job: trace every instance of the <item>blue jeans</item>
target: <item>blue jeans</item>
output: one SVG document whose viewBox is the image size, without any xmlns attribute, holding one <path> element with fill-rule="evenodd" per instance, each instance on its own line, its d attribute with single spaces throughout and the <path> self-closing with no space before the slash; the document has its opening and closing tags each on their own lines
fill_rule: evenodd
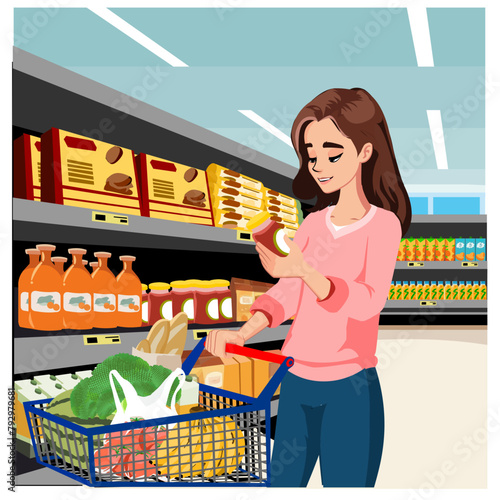
<svg viewBox="0 0 500 500">
<path fill-rule="evenodd" d="M 344 379 L 333 381 L 316 381 L 308 380 L 287 372 L 282 381 L 280 395 L 273 452 L 270 469 L 271 487 L 306 487 L 319 455 L 322 483 L 324 487 L 374 487 L 381 459 L 384 435 L 384 410 L 381 390 L 376 368 L 368 368 Z"/>
</svg>

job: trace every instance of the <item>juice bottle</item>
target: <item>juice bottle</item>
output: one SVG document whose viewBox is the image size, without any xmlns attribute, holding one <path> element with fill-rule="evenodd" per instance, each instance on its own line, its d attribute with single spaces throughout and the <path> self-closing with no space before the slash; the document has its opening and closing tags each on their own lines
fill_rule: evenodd
<svg viewBox="0 0 500 500">
<path fill-rule="evenodd" d="M 67 261 L 67 257 L 52 257 L 52 261 L 57 271 L 59 272 L 61 276 L 63 276 L 65 271 L 64 269 L 64 265 Z"/>
<path fill-rule="evenodd" d="M 485 261 L 486 259 L 486 239 L 484 238 L 476 238 L 476 252 L 475 257 L 476 255 L 476 260 L 481 261 Z"/>
<path fill-rule="evenodd" d="M 429 298 L 432 300 L 437 300 L 438 296 L 438 286 L 436 281 L 431 281 L 430 286 L 430 294 Z"/>
<path fill-rule="evenodd" d="M 406 249 L 406 261 L 415 261 L 416 243 L 416 242 L 415 238 L 407 238 L 406 241 L 407 242 Z"/>
<path fill-rule="evenodd" d="M 438 281 L 437 288 L 437 299 L 440 300 L 444 300 L 445 298 L 445 292 L 444 285 L 443 281 Z"/>
<path fill-rule="evenodd" d="M 466 250 L 465 255 L 465 259 L 468 261 L 475 261 L 476 259 L 476 239 L 474 238 L 467 238 L 465 244 Z"/>
<path fill-rule="evenodd" d="M 403 237 L 400 241 L 400 245 L 399 245 L 397 257 L 397 261 L 405 261 L 406 259 L 406 254 L 407 240 L 404 238 Z"/>
<path fill-rule="evenodd" d="M 140 280 L 132 269 L 132 263 L 137 259 L 133 256 L 121 256 L 119 257 L 123 264 L 123 269 L 116 278 L 117 284 L 117 320 L 118 326 L 131 328 L 142 327 L 142 314 L 141 310 L 142 294 L 142 285 Z"/>
<path fill-rule="evenodd" d="M 473 300 L 473 285 L 471 281 L 467 281 L 466 284 L 466 294 L 465 299 L 468 300 Z"/>
<path fill-rule="evenodd" d="M 31 290 L 31 277 L 35 268 L 39 263 L 40 259 L 40 251 L 35 248 L 33 249 L 26 249 L 25 251 L 29 258 L 29 264 L 22 272 L 19 278 L 18 285 L 18 322 L 20 327 L 27 328 L 31 328 L 29 320 L 29 298 Z"/>
<path fill-rule="evenodd" d="M 63 326 L 61 306 L 62 280 L 61 276 L 57 271 L 51 261 L 51 253 L 57 248 L 53 245 L 37 245 L 37 249 L 41 252 L 41 261 L 35 268 L 31 277 L 31 287 L 29 321 L 31 328 L 39 330 L 48 331 L 61 330 Z"/>
<path fill-rule="evenodd" d="M 466 283 L 463 281 L 459 281 L 458 288 L 458 299 L 461 300 L 465 300 L 466 298 Z"/>
<path fill-rule="evenodd" d="M 466 240 L 463 238 L 456 238 L 455 241 L 455 260 L 462 261 L 464 261 L 466 252 Z"/>
<path fill-rule="evenodd" d="M 440 238 L 436 238 L 435 256 L 435 260 L 438 261 L 444 261 L 445 259 L 446 246 L 446 242 L 445 238 L 441 237 Z"/>
<path fill-rule="evenodd" d="M 404 281 L 402 285 L 402 299 L 404 300 L 408 300 L 409 298 L 409 283 L 406 281 Z"/>
<path fill-rule="evenodd" d="M 420 237 L 415 240 L 416 245 L 415 256 L 416 261 L 425 261 L 426 249 L 426 242 L 425 238 Z"/>
<path fill-rule="evenodd" d="M 417 281 L 416 292 L 416 299 L 419 300 L 423 300 L 424 292 L 423 282 L 419 281 Z"/>
<path fill-rule="evenodd" d="M 425 260 L 428 261 L 435 261 L 436 240 L 433 238 L 427 238 L 425 241 Z"/>
<path fill-rule="evenodd" d="M 73 248 L 68 250 L 72 258 L 72 263 L 65 273 L 63 279 L 63 322 L 64 328 L 78 330 L 91 329 L 93 326 L 94 314 L 91 310 L 92 306 L 93 283 L 90 274 L 84 266 L 82 260 L 87 251 L 80 248 Z"/>
<path fill-rule="evenodd" d="M 486 282 L 481 280 L 480 285 L 479 300 L 486 300 L 487 298 L 487 291 Z"/>
<path fill-rule="evenodd" d="M 444 260 L 447 261 L 455 261 L 456 243 L 456 242 L 455 238 L 445 238 L 445 256 Z"/>
<path fill-rule="evenodd" d="M 395 300 L 401 300 L 402 298 L 402 286 L 400 281 L 397 281 L 395 287 L 395 297 L 394 295 Z"/>
<path fill-rule="evenodd" d="M 111 253 L 105 252 L 95 252 L 94 255 L 98 260 L 98 268 L 92 273 L 93 291 L 93 303 L 94 317 L 93 326 L 99 328 L 117 328 L 116 303 L 117 282 L 113 273 L 108 269 L 107 260 L 111 257 Z"/>
<path fill-rule="evenodd" d="M 391 283 L 389 291 L 388 300 L 394 300 L 394 290 L 395 288 L 394 281 L 391 281 Z"/>
<path fill-rule="evenodd" d="M 452 290 L 451 291 L 451 299 L 454 300 L 458 300 L 459 298 L 459 285 L 457 281 L 452 281 L 451 286 Z"/>
<path fill-rule="evenodd" d="M 428 281 L 424 281 L 423 286 L 423 300 L 430 300 L 431 296 L 430 291 L 430 284 Z"/>
<path fill-rule="evenodd" d="M 473 292 L 472 299 L 475 300 L 479 300 L 480 296 L 480 285 L 478 281 L 474 281 L 473 284 Z"/>
<path fill-rule="evenodd" d="M 449 281 L 445 281 L 444 289 L 445 299 L 446 300 L 452 300 L 453 296 L 453 290 L 452 283 Z"/>
<path fill-rule="evenodd" d="M 416 284 L 414 281 L 410 281 L 409 288 L 409 294 L 408 299 L 411 300 L 416 300 Z"/>
</svg>

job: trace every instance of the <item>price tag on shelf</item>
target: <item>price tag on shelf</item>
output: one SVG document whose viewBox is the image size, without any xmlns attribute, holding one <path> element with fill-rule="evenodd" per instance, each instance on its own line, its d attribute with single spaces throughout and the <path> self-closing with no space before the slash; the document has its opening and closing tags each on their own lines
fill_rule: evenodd
<svg viewBox="0 0 500 500">
<path fill-rule="evenodd" d="M 84 345 L 102 345 L 117 344 L 121 344 L 120 335 L 83 335 Z"/>
<path fill-rule="evenodd" d="M 408 267 L 424 267 L 424 262 L 409 262 L 407 263 Z"/>
<path fill-rule="evenodd" d="M 209 329 L 205 329 L 201 330 L 193 330 L 194 341 L 195 340 L 199 340 L 203 338 L 208 336 L 208 335 L 211 330 Z"/>
<path fill-rule="evenodd" d="M 478 262 L 462 262 L 461 266 L 464 267 L 478 267 Z"/>
<path fill-rule="evenodd" d="M 124 215 L 108 213 L 104 212 L 98 212 L 92 211 L 92 222 L 100 222 L 111 223 L 121 225 L 128 225 L 129 221 L 128 216 Z"/>
<path fill-rule="evenodd" d="M 426 300 L 428 301 L 421 301 L 420 304 L 422 306 L 437 306 L 437 301 L 430 301 Z"/>
<path fill-rule="evenodd" d="M 239 241 L 244 241 L 251 242 L 255 241 L 253 239 L 252 233 L 248 231 L 238 230 L 236 232 L 237 234 L 236 239 Z"/>
</svg>

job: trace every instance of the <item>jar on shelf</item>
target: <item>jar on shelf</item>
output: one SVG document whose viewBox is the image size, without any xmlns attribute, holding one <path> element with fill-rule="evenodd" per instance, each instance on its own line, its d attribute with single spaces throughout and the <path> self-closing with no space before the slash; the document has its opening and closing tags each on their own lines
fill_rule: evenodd
<svg viewBox="0 0 500 500">
<path fill-rule="evenodd" d="M 196 323 L 205 324 L 214 324 L 219 322 L 219 302 L 217 292 L 213 285 L 212 281 L 200 280 L 196 291 L 195 302 L 195 313 Z"/>
<path fill-rule="evenodd" d="M 229 322 L 233 321 L 232 302 L 231 297 L 231 293 L 229 289 L 230 282 L 226 280 L 219 279 L 215 279 L 210 281 L 214 289 L 218 300 L 219 318 L 219 323 Z"/>
<path fill-rule="evenodd" d="M 175 316 L 181 312 L 185 312 L 188 317 L 188 323 L 192 323 L 195 322 L 195 308 L 194 304 L 196 287 L 197 287 L 199 280 L 178 280 L 170 283 L 171 288 L 172 312 L 173 316 Z"/>
<path fill-rule="evenodd" d="M 173 316 L 172 299 L 170 291 L 170 284 L 163 282 L 155 282 L 149 284 L 149 301 L 148 306 L 149 310 L 148 319 L 149 325 L 152 325 L 161 319 L 171 320 Z"/>
</svg>

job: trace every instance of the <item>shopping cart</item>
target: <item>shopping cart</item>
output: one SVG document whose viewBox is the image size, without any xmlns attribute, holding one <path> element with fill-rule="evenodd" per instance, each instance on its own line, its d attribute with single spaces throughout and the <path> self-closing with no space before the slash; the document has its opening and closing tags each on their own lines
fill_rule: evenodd
<svg viewBox="0 0 500 500">
<path fill-rule="evenodd" d="M 85 427 L 45 411 L 52 399 L 38 400 L 24 403 L 37 462 L 89 486 L 101 487 L 134 486 L 270 486 L 270 421 L 271 399 L 287 371 L 294 363 L 293 358 L 226 343 L 226 352 L 281 364 L 258 397 L 254 398 L 203 384 L 199 386 L 199 405 L 206 410 L 193 413 L 105 426 Z M 204 348 L 206 337 L 199 341 L 182 366 L 185 373 L 189 374 Z"/>
</svg>

